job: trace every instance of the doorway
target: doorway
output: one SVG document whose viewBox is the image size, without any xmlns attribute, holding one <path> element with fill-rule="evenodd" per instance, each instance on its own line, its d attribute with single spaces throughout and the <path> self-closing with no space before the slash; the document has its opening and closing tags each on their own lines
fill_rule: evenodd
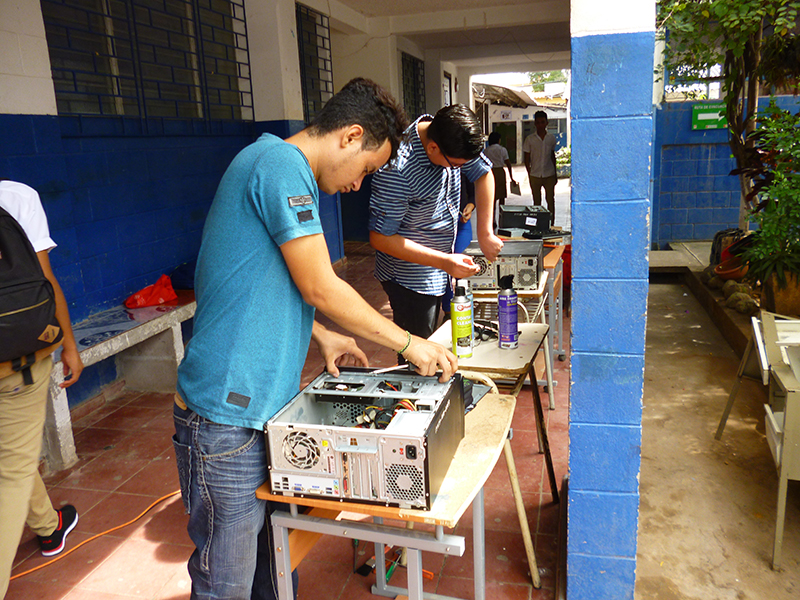
<svg viewBox="0 0 800 600">
<path fill-rule="evenodd" d="M 499 132 L 501 139 L 500 144 L 504 146 L 508 152 L 510 161 L 513 165 L 518 164 L 517 157 L 517 126 L 516 122 L 504 122 L 500 123 L 493 123 L 493 131 Z"/>
</svg>

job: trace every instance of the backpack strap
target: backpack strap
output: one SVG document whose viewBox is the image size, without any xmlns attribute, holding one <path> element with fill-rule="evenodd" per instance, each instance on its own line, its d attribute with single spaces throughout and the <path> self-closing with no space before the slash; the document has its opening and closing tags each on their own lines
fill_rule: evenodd
<svg viewBox="0 0 800 600">
<path fill-rule="evenodd" d="M 33 353 L 25 357 L 26 362 L 23 366 L 22 362 L 22 358 L 13 359 L 11 362 L 13 371 L 22 373 L 23 381 L 24 385 L 31 385 L 33 381 L 32 375 L 30 369 L 32 365 L 36 360 L 36 355 Z"/>
<path fill-rule="evenodd" d="M 33 383 L 33 379 L 30 370 L 31 366 L 38 360 L 41 361 L 51 354 L 63 343 L 60 341 L 48 347 L 26 356 L 0 363 L 0 379 L 8 376 L 16 372 L 22 373 L 24 385 L 29 385 Z"/>
</svg>

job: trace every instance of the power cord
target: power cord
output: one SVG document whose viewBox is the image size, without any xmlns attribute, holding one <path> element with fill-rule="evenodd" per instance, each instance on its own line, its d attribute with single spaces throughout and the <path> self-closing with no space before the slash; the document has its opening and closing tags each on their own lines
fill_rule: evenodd
<svg viewBox="0 0 800 600">
<path fill-rule="evenodd" d="M 14 580 L 18 578 L 29 574 L 55 563 L 78 549 L 89 542 L 125 527 L 139 520 L 149 511 L 160 503 L 180 493 L 179 489 L 156 500 L 135 518 L 121 525 L 117 526 L 95 535 L 82 542 L 51 560 L 26 571 L 10 577 L 9 581 Z"/>
</svg>

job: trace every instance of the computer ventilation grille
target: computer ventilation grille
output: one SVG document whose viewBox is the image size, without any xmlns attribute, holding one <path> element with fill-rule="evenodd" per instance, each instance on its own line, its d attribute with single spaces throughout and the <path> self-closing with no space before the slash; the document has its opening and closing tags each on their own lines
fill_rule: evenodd
<svg viewBox="0 0 800 600">
<path fill-rule="evenodd" d="M 387 492 L 392 499 L 400 501 L 416 501 L 424 496 L 423 472 L 411 464 L 390 464 L 386 470 L 386 480 Z"/>
<path fill-rule="evenodd" d="M 313 468 L 319 461 L 320 455 L 320 449 L 316 440 L 303 431 L 291 431 L 283 441 L 282 448 L 284 456 L 289 463 L 293 466 L 305 470 Z"/>
<path fill-rule="evenodd" d="M 474 256 L 473 259 L 475 263 L 480 269 L 478 273 L 474 276 L 483 276 L 487 275 L 490 267 L 490 264 L 486 258 L 482 256 Z"/>
<path fill-rule="evenodd" d="M 537 283 L 537 273 L 535 269 L 520 269 L 518 273 L 519 282 L 515 282 L 519 287 L 523 287 L 527 288 L 532 287 L 536 287 Z"/>
</svg>

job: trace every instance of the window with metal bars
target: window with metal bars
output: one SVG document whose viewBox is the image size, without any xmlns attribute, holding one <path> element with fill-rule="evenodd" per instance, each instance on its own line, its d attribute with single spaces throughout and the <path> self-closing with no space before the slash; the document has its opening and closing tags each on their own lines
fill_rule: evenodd
<svg viewBox="0 0 800 600">
<path fill-rule="evenodd" d="M 410 119 L 415 119 L 426 112 L 425 103 L 425 83 L 424 62 L 408 53 L 402 52 L 402 71 L 403 93 L 404 109 Z"/>
<path fill-rule="evenodd" d="M 300 4 L 296 4 L 296 15 L 304 116 L 306 124 L 310 123 L 316 114 L 333 95 L 333 84 L 329 21 L 327 16 Z"/>
<path fill-rule="evenodd" d="M 215 120 L 253 120 L 253 105 L 244 6 L 244 0 L 41 0 L 59 115 L 88 115 Z"/>
</svg>

